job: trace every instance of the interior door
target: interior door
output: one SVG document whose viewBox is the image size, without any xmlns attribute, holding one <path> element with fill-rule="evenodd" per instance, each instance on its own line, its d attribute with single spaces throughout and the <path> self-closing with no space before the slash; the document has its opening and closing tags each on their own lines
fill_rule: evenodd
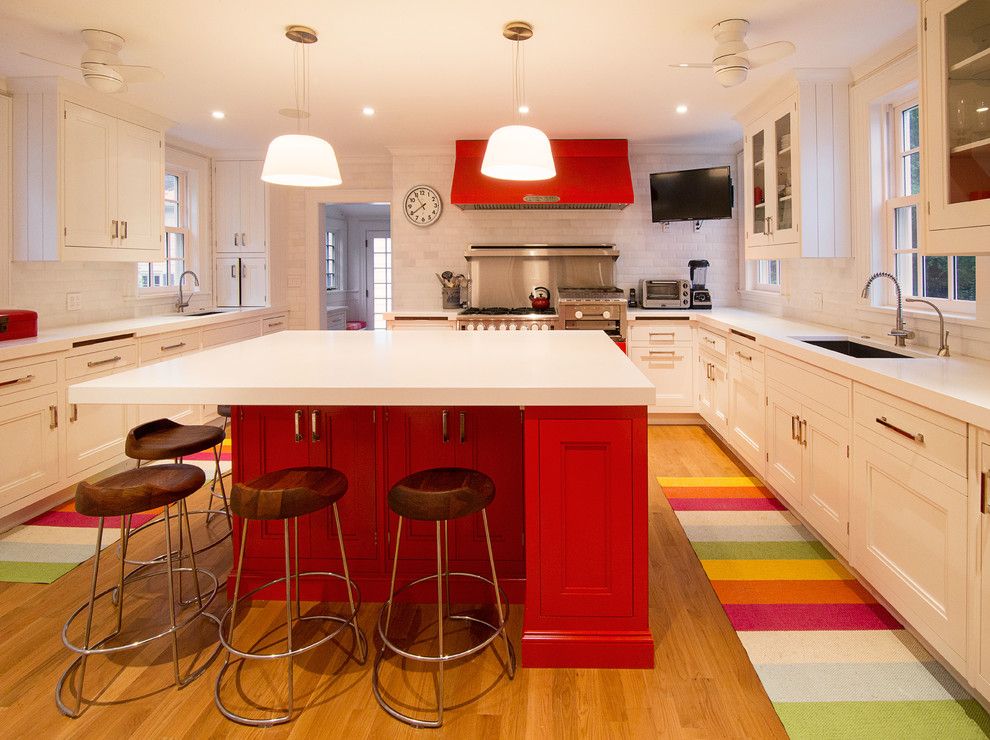
<svg viewBox="0 0 990 740">
<path fill-rule="evenodd" d="M 240 263 L 240 306 L 265 306 L 267 302 L 267 273 L 266 268 L 267 262 L 265 258 L 241 258 Z"/>
<path fill-rule="evenodd" d="M 239 165 L 240 233 L 241 251 L 251 253 L 264 253 L 266 248 L 266 184 L 260 179 L 263 167 L 263 161 L 241 161 Z"/>
<path fill-rule="evenodd" d="M 217 161 L 214 166 L 214 221 L 216 232 L 216 252 L 221 253 L 240 252 L 241 201 L 240 163 L 235 161 Z"/>
<path fill-rule="evenodd" d="M 109 116 L 69 102 L 65 106 L 63 149 L 64 238 L 66 247 L 110 248 L 118 246 L 119 240 L 114 238 L 115 232 L 119 237 L 120 229 L 117 214 L 116 160 L 117 120 Z M 113 220 L 118 220 L 117 229 L 113 224 Z"/>
<path fill-rule="evenodd" d="M 240 274 L 240 260 L 236 258 L 221 258 L 216 260 L 216 271 L 215 275 L 216 287 L 216 306 L 221 307 L 236 307 L 241 305 L 240 287 L 241 283 Z"/>
<path fill-rule="evenodd" d="M 849 432 L 845 427 L 805 406 L 802 410 L 802 418 L 806 421 L 804 434 L 806 441 L 803 472 L 804 489 L 803 494 L 804 514 L 810 522 L 826 539 L 844 555 L 848 553 L 848 533 L 851 462 L 849 456 Z"/>
<path fill-rule="evenodd" d="M 158 132 L 123 121 L 117 121 L 117 218 L 122 222 L 119 246 L 131 249 L 140 249 L 160 253 L 162 249 L 163 197 L 163 178 L 161 137 Z"/>
<path fill-rule="evenodd" d="M 367 315 L 370 319 L 370 329 L 386 329 L 384 315 L 392 309 L 392 259 L 390 230 L 367 230 L 366 238 L 368 260 L 367 267 L 367 290 L 368 302 Z"/>
<path fill-rule="evenodd" d="M 798 510 L 803 510 L 802 492 L 803 464 L 803 448 L 799 439 L 799 428 L 802 408 L 800 403 L 771 385 L 767 390 L 767 480 L 779 494 Z"/>
</svg>

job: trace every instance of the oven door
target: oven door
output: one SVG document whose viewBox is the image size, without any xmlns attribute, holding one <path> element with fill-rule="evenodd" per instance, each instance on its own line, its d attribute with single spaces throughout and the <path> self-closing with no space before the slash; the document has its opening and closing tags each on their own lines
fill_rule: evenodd
<svg viewBox="0 0 990 740">
<path fill-rule="evenodd" d="M 643 282 L 643 306 L 680 305 L 682 297 L 682 280 L 648 280 Z"/>
</svg>

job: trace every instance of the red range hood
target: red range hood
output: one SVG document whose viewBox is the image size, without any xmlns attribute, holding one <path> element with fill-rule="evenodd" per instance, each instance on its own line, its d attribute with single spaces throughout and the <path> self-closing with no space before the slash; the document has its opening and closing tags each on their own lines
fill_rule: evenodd
<svg viewBox="0 0 990 740">
<path fill-rule="evenodd" d="M 551 210 L 555 209 L 620 210 L 634 202 L 633 189 L 628 157 L 628 141 L 624 139 L 550 140 L 557 174 L 549 180 L 525 182 L 495 179 L 480 173 L 487 140 L 457 140 L 456 145 L 456 160 L 451 191 L 450 202 L 463 210 Z"/>
</svg>

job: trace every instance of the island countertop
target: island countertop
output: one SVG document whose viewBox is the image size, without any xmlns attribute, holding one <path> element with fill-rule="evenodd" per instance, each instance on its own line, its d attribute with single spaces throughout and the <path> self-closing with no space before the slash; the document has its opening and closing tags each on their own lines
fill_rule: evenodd
<svg viewBox="0 0 990 740">
<path fill-rule="evenodd" d="M 653 385 L 603 332 L 571 332 L 527 333 L 499 332 L 479 334 L 465 332 L 291 331 L 272 334 L 76 384 L 68 388 L 69 403 L 130 404 L 200 403 L 263 406 L 291 405 L 360 406 L 390 405 L 547 406 L 646 406 L 656 398 Z"/>
</svg>

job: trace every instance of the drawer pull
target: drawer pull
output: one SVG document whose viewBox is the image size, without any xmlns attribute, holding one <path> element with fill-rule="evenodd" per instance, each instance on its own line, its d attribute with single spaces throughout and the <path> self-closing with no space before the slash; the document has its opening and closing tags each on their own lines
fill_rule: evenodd
<svg viewBox="0 0 990 740">
<path fill-rule="evenodd" d="M 74 423 L 78 421 L 78 404 L 70 404 L 70 411 L 69 422 Z"/>
<path fill-rule="evenodd" d="M 887 417 L 884 416 L 876 418 L 876 423 L 920 444 L 925 444 L 925 439 L 922 433 L 913 434 L 887 421 Z"/>
<path fill-rule="evenodd" d="M 446 444 L 449 440 L 448 417 L 448 411 L 443 409 L 442 414 L 442 441 Z"/>
<path fill-rule="evenodd" d="M 717 343 L 715 340 L 708 337 L 702 337 L 704 341 L 712 345 L 716 345 Z"/>
<path fill-rule="evenodd" d="M 272 328 L 283 325 L 283 321 L 279 321 L 277 322 L 272 322 L 267 324 L 267 328 Z"/>
<path fill-rule="evenodd" d="M 29 382 L 34 379 L 35 376 L 33 374 L 29 374 L 22 377 L 0 382 L 0 387 L 9 386 L 17 384 Z"/>
<path fill-rule="evenodd" d="M 988 502 L 987 490 L 988 484 L 988 478 L 990 478 L 990 471 L 984 471 L 981 475 L 981 489 L 980 510 L 982 514 L 990 514 L 990 502 Z"/>
<path fill-rule="evenodd" d="M 187 344 L 184 342 L 180 342 L 175 344 L 169 345 L 165 345 L 161 346 L 161 351 L 167 351 L 184 347 Z"/>
<path fill-rule="evenodd" d="M 113 363 L 118 361 L 122 359 L 118 354 L 114 356 L 103 360 L 95 361 L 91 361 L 87 362 L 87 366 L 91 368 Z"/>
<path fill-rule="evenodd" d="M 802 446 L 807 447 L 808 443 L 807 432 L 807 421 L 801 418 L 799 428 L 799 441 Z"/>
<path fill-rule="evenodd" d="M 113 239 L 119 238 L 119 224 L 118 220 L 112 220 L 113 230 L 111 237 Z"/>
<path fill-rule="evenodd" d="M 734 353 L 740 358 L 750 362 L 754 359 L 752 355 L 747 355 L 742 352 L 738 350 Z"/>
<path fill-rule="evenodd" d="M 670 331 L 666 331 L 664 332 L 650 332 L 649 335 L 650 337 L 661 336 L 665 336 L 674 337 L 676 332 Z"/>
<path fill-rule="evenodd" d="M 676 351 L 672 350 L 658 350 L 650 349 L 648 351 L 649 355 L 657 355 L 676 356 Z"/>
<path fill-rule="evenodd" d="M 320 441 L 319 426 L 319 421 L 320 411 L 314 408 L 311 412 L 311 440 L 314 442 Z"/>
<path fill-rule="evenodd" d="M 304 411 L 296 409 L 294 413 L 294 439 L 296 443 L 303 441 L 303 436 L 301 432 L 301 427 L 303 412 Z"/>
<path fill-rule="evenodd" d="M 798 436 L 797 425 L 799 421 L 799 417 L 795 415 L 791 417 L 791 424 L 792 440 L 798 440 Z"/>
<path fill-rule="evenodd" d="M 49 406 L 50 418 L 50 430 L 54 430 L 58 428 L 58 408 L 54 405 Z"/>
</svg>

